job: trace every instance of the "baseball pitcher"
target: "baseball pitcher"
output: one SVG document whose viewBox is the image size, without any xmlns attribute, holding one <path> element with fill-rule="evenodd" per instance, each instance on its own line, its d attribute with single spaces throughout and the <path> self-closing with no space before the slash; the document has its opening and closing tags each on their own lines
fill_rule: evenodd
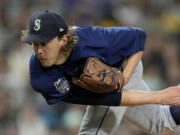
<svg viewBox="0 0 180 135">
<path fill-rule="evenodd" d="M 174 130 L 180 123 L 180 106 L 180 86 L 170 87 L 161 91 L 151 92 L 148 87 L 142 79 L 143 69 L 141 59 L 143 55 L 144 47 L 146 38 L 146 34 L 144 30 L 140 28 L 130 27 L 113 27 L 83 26 L 69 27 L 61 16 L 54 12 L 46 10 L 33 16 L 32 17 L 29 22 L 29 29 L 24 31 L 23 34 L 22 42 L 28 43 L 33 46 L 34 52 L 31 56 L 29 66 L 30 78 L 30 82 L 34 90 L 42 94 L 48 104 L 54 104 L 60 101 L 77 104 L 88 105 L 85 115 L 80 128 L 79 135 L 112 135 L 124 117 L 148 132 L 153 133 L 157 133 L 162 131 L 167 128 Z"/>
</svg>

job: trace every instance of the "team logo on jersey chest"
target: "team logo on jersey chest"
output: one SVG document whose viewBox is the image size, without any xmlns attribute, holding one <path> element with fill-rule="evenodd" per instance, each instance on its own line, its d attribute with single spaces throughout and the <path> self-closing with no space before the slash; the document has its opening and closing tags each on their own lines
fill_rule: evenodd
<svg viewBox="0 0 180 135">
<path fill-rule="evenodd" d="M 55 83 L 54 81 L 54 85 L 56 89 L 56 90 L 63 94 L 70 90 L 70 86 L 69 82 L 64 78 L 66 77 L 60 77 Z"/>
</svg>

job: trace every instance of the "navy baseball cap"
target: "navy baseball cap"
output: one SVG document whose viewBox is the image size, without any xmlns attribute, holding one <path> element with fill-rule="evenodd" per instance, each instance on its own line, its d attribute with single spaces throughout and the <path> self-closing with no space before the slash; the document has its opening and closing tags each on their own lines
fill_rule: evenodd
<svg viewBox="0 0 180 135">
<path fill-rule="evenodd" d="M 37 15 L 32 16 L 29 22 L 29 34 L 20 41 L 25 42 L 42 42 L 47 41 L 52 39 L 58 35 L 62 35 L 67 34 L 68 30 L 68 27 L 63 17 L 56 13 L 48 10 L 45 10 L 44 12 L 36 14 Z"/>
</svg>

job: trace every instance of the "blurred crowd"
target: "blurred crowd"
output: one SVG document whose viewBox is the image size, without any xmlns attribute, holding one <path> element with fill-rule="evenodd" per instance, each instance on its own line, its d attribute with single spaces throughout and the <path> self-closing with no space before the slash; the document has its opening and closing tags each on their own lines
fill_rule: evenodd
<svg viewBox="0 0 180 135">
<path fill-rule="evenodd" d="M 180 6 L 180 1 L 178 0 L 128 0 L 113 0 L 109 1 L 105 0 L 0 0 L 0 103 L 0 135 L 76 135 L 83 117 L 85 109 L 85 106 L 75 105 L 63 103 L 59 103 L 56 105 L 49 106 L 41 96 L 33 91 L 29 83 L 28 65 L 32 50 L 31 46 L 25 46 L 20 41 L 21 30 L 27 28 L 29 17 L 38 12 L 48 9 L 61 13 L 67 21 L 69 25 L 89 25 L 112 26 L 131 26 L 144 28 L 148 35 L 145 48 L 145 53 L 143 57 L 144 67 L 144 79 L 152 90 L 159 90 L 166 87 L 179 84 L 180 78 Z M 125 121 L 123 121 L 116 133 L 116 135 L 149 135 L 133 125 Z M 174 133 L 171 131 L 166 131 L 160 135 L 169 135 Z M 176 135 L 180 134 L 180 131 L 176 130 L 174 134 Z"/>
</svg>

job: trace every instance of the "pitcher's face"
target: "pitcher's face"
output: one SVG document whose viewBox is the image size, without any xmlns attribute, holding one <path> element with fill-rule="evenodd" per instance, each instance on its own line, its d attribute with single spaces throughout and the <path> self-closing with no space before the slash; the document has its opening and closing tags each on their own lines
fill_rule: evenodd
<svg viewBox="0 0 180 135">
<path fill-rule="evenodd" d="M 61 59 L 60 56 L 60 52 L 61 48 L 67 44 L 67 41 L 62 38 L 63 39 L 58 39 L 58 37 L 57 37 L 53 38 L 53 39 L 46 42 L 35 42 L 31 44 L 33 44 L 33 48 L 36 55 L 40 62 L 43 67 L 49 67 L 53 65 L 57 65 L 59 60 Z"/>
</svg>

